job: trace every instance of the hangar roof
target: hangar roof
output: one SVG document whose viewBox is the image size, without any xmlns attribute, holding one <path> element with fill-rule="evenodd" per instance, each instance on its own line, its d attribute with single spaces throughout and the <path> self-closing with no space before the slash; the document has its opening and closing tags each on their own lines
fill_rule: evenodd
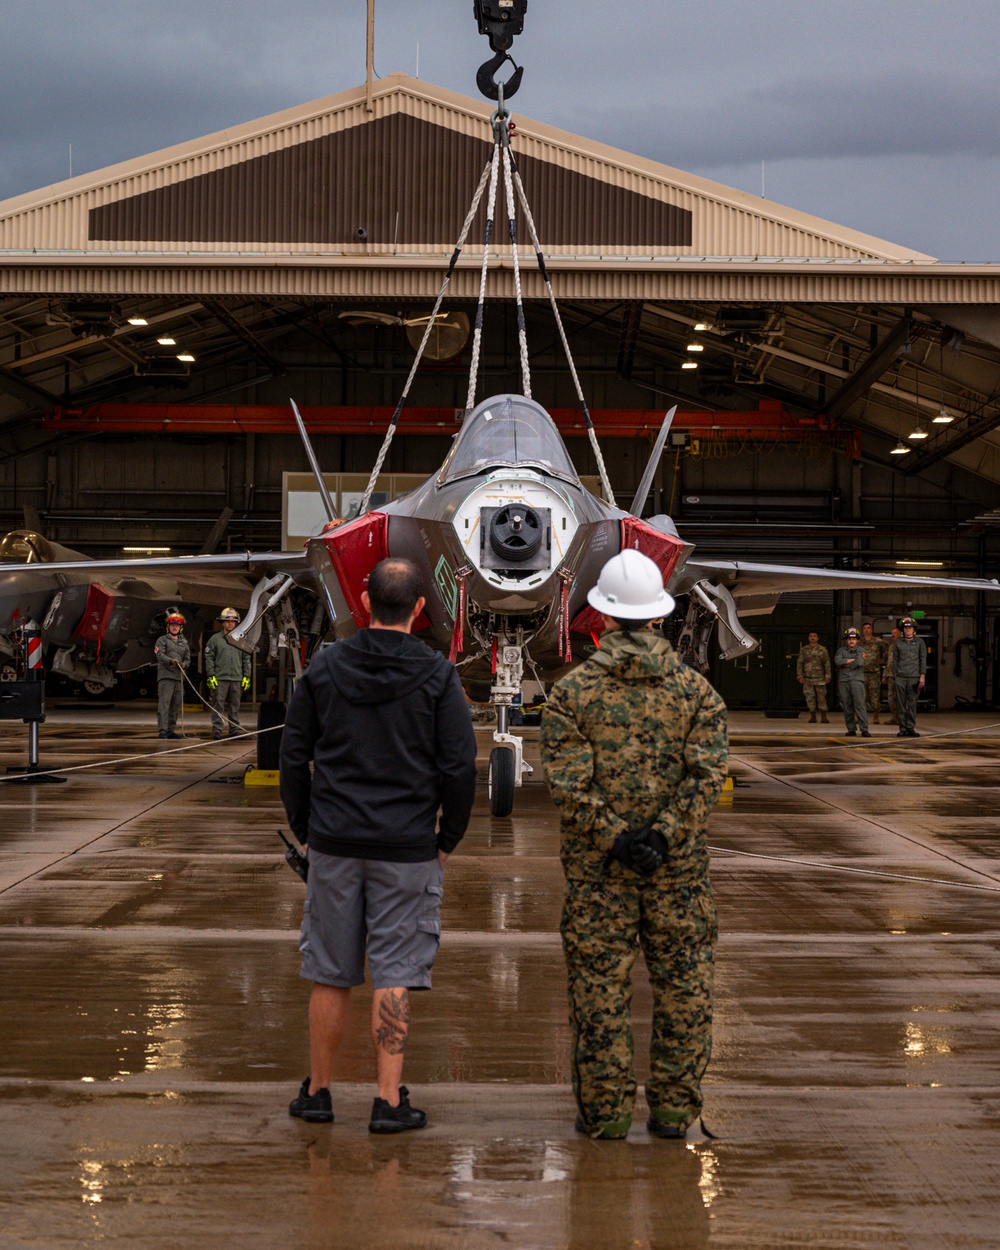
<svg viewBox="0 0 1000 1250">
<path fill-rule="evenodd" d="M 38 292 L 370 296 L 425 296 L 435 288 L 441 257 L 450 253 L 490 145 L 490 105 L 396 74 L 378 81 L 369 96 L 363 86 L 0 203 L 0 290 Z M 940 266 L 929 256 L 516 115 L 514 148 L 547 256 L 567 277 L 564 293 L 577 298 L 860 299 L 964 302 L 1000 298 L 998 272 L 991 267 Z M 468 245 L 453 288 L 456 295 L 475 295 L 478 241 Z M 545 294 L 534 273 L 525 273 L 527 297 Z"/>
<path fill-rule="evenodd" d="M 57 403 L 76 407 L 109 400 L 144 402 L 159 395 L 154 327 L 181 329 L 197 361 L 179 380 L 186 400 L 208 402 L 232 395 L 234 368 L 244 389 L 296 367 L 307 343 L 345 359 L 345 311 L 362 305 L 399 323 L 400 311 L 427 314 L 490 146 L 490 105 L 396 74 L 375 83 L 370 97 L 361 87 L 0 203 L 0 429 L 16 438 L 8 456 L 35 442 L 27 431 Z M 949 482 L 1000 484 L 1000 266 L 943 266 L 930 257 L 516 115 L 514 150 L 570 331 L 619 356 L 619 377 L 636 380 L 645 368 L 666 392 L 701 407 L 741 409 L 770 396 L 799 413 L 868 431 L 883 462 L 898 435 L 945 406 L 957 416 L 907 457 L 901 473 L 950 472 Z M 477 295 L 482 231 L 474 228 L 448 294 L 459 304 Z M 682 375 L 679 366 L 694 325 L 705 323 L 703 369 Z M 509 259 L 500 252 L 494 259 L 487 293 L 510 297 Z M 546 295 L 537 274 L 525 263 L 521 280 L 528 301 Z M 127 318 L 141 314 L 145 327 L 134 330 Z"/>
</svg>

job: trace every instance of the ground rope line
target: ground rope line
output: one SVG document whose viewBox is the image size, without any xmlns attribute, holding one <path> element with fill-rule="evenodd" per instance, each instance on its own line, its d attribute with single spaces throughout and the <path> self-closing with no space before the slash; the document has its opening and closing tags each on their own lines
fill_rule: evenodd
<svg viewBox="0 0 1000 1250">
<path fill-rule="evenodd" d="M 216 773 L 233 761 L 227 761 L 203 776 L 191 780 L 180 786 L 169 794 L 158 799 L 139 811 L 118 822 L 72 850 L 37 869 L 15 882 L 0 888 L 0 894 L 8 892 L 94 845 L 98 841 L 145 815 L 160 805 L 169 801 L 191 788 L 208 780 Z"/>
<path fill-rule="evenodd" d="M 820 752 L 846 749 L 855 751 L 878 747 L 885 749 L 890 746 L 924 742 L 925 744 L 959 736 L 969 736 L 1000 728 L 1000 721 L 988 725 L 937 733 L 922 732 L 919 738 L 901 738 L 897 735 L 884 737 L 880 736 L 858 742 L 841 742 L 812 746 L 805 745 L 790 747 L 782 751 L 781 758 L 803 751 Z M 742 755 L 731 753 L 730 759 L 746 759 Z"/>
<path fill-rule="evenodd" d="M 1000 885 L 1000 880 L 987 871 L 971 866 L 939 849 L 867 816 L 854 812 L 787 779 L 775 775 L 744 758 L 742 762 L 748 767 L 777 783 L 785 786 L 856 821 L 860 821 L 879 829 L 941 858 L 968 872 L 981 876 Z"/>
<path fill-rule="evenodd" d="M 23 783 L 42 776 L 76 772 L 105 766 L 155 758 L 159 759 L 174 754 L 206 748 L 215 748 L 218 742 L 214 741 L 199 742 L 176 748 L 149 751 L 127 756 L 107 759 L 79 765 L 1 776 L 0 782 Z M 227 741 L 254 738 L 262 734 L 283 729 L 283 724 L 246 732 L 232 736 Z M 235 759 L 226 763 L 236 763 Z"/>
<path fill-rule="evenodd" d="M 710 852 L 792 864 L 830 871 L 834 871 L 907 881 L 923 885 L 940 885 L 985 892 L 1000 893 L 1000 885 L 992 886 L 933 878 L 927 878 L 897 873 L 803 860 L 793 857 L 768 855 L 743 851 L 728 847 L 708 846 Z M 978 871 L 969 867 L 968 871 Z"/>
</svg>

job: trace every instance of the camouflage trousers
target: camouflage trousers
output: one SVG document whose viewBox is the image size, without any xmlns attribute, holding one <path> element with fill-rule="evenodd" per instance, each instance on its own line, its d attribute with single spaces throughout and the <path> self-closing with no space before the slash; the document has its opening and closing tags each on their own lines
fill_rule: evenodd
<svg viewBox="0 0 1000 1250">
<path fill-rule="evenodd" d="M 827 687 L 824 681 L 812 681 L 806 678 L 803 682 L 803 691 L 808 710 L 813 713 L 817 711 L 827 712 Z"/>
<path fill-rule="evenodd" d="M 873 673 L 865 673 L 866 706 L 868 713 L 878 715 L 880 711 L 882 688 L 881 678 L 878 672 Z"/>
<path fill-rule="evenodd" d="M 890 678 L 887 684 L 887 700 L 889 705 L 890 719 L 890 723 L 898 723 L 898 704 L 894 678 Z"/>
<path fill-rule="evenodd" d="M 653 1012 L 649 1078 L 644 1089 L 651 1117 L 685 1127 L 697 1118 L 702 1106 L 700 1083 L 711 1053 L 712 990 L 717 922 L 714 900 L 708 880 L 689 886 L 676 883 L 662 870 L 651 878 L 641 879 L 614 861 L 600 878 L 568 881 L 561 930 L 567 966 L 571 1032 L 571 1069 L 573 1086 L 584 1130 L 591 1136 L 624 1137 L 631 1123 L 637 1088 L 633 1067 L 634 1046 L 631 1027 L 632 969 L 641 948 L 652 988 Z"/>
</svg>

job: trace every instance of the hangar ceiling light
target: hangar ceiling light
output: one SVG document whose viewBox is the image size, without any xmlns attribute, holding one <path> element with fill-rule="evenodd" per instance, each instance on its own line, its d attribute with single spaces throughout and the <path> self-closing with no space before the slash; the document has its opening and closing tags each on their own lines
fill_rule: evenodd
<svg viewBox="0 0 1000 1250">
<path fill-rule="evenodd" d="M 904 444 L 900 438 L 895 447 L 891 449 L 890 454 L 897 455 L 904 455 L 909 453 L 912 450 Z"/>
</svg>

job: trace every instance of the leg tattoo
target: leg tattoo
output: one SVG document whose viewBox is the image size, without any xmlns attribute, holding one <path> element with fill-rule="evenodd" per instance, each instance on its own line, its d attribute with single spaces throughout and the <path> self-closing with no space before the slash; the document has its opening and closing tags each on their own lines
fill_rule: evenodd
<svg viewBox="0 0 1000 1250">
<path fill-rule="evenodd" d="M 401 1054 L 405 1051 L 410 1013 L 409 993 L 405 988 L 398 990 L 388 990 L 383 993 L 379 1007 L 379 1022 L 376 1032 L 376 1045 L 389 1054 Z"/>
</svg>

